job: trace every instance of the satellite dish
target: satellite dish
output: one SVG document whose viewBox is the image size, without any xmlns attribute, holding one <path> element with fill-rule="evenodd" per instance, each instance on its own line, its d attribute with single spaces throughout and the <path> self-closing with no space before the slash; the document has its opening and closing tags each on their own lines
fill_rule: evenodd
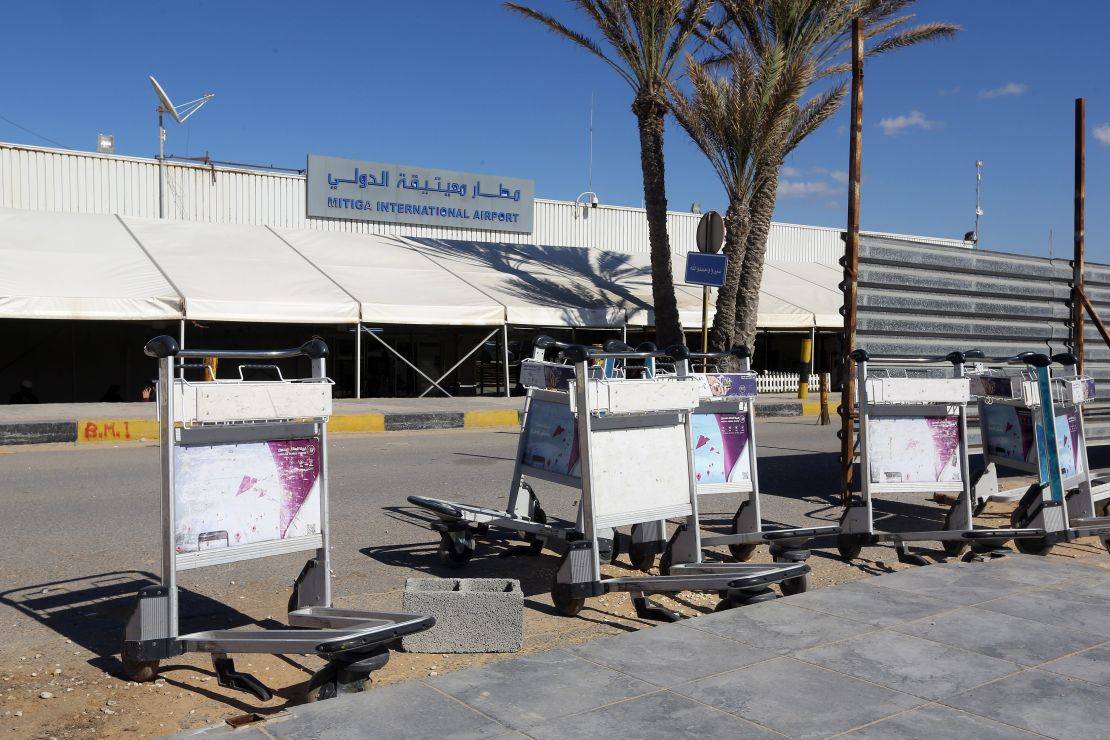
<svg viewBox="0 0 1110 740">
<path fill-rule="evenodd" d="M 164 90 L 159 83 L 152 75 L 148 77 L 157 94 L 161 102 L 161 107 L 164 112 L 170 113 L 179 124 L 182 123 L 182 119 L 178 114 L 177 110 L 170 100 L 168 95 Z"/>
</svg>

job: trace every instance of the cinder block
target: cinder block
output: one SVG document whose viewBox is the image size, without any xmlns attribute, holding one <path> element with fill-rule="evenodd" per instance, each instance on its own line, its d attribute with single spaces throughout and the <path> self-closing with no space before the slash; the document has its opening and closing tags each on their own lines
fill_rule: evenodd
<svg viewBox="0 0 1110 740">
<path fill-rule="evenodd" d="M 432 615 L 437 623 L 430 629 L 401 638 L 403 649 L 408 652 L 431 653 L 515 652 L 521 648 L 523 637 L 523 595 L 519 581 L 512 579 L 480 578 L 472 579 L 409 578 L 403 598 L 403 610 L 408 613 Z"/>
</svg>

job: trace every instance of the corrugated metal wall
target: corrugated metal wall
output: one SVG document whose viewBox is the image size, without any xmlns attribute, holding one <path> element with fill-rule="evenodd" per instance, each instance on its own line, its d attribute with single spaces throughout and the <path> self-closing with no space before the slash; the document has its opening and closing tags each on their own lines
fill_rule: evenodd
<svg viewBox="0 0 1110 740">
<path fill-rule="evenodd" d="M 167 218 L 187 220 L 435 238 L 585 247 L 631 252 L 648 252 L 647 223 L 643 209 L 609 206 L 588 209 L 568 201 L 535 200 L 535 231 L 531 235 L 490 231 L 384 224 L 335 219 L 309 219 L 306 215 L 306 179 L 304 175 L 167 163 Z M 93 153 L 0 144 L 0 207 L 146 217 L 158 217 L 158 169 L 156 160 Z M 844 251 L 839 229 L 775 223 L 772 227 L 767 258 L 773 261 L 806 261 L 835 265 Z M 694 249 L 695 231 L 700 214 L 669 212 L 668 227 L 673 251 L 681 254 Z M 913 237 L 917 242 L 962 244 L 956 241 Z"/>
<path fill-rule="evenodd" d="M 877 354 L 943 355 L 954 350 L 981 349 L 989 356 L 1010 356 L 1026 351 L 1054 353 L 1070 350 L 1070 298 L 1072 271 L 1070 261 L 939 246 L 924 246 L 903 240 L 861 235 L 855 347 Z M 1085 372 L 1096 379 L 1099 397 L 1107 399 L 1088 408 L 1088 438 L 1110 442 L 1110 351 L 1089 319 L 1085 323 Z M 1110 317 L 1110 266 L 1087 263 L 1085 273 L 1087 292 L 1101 317 Z"/>
</svg>

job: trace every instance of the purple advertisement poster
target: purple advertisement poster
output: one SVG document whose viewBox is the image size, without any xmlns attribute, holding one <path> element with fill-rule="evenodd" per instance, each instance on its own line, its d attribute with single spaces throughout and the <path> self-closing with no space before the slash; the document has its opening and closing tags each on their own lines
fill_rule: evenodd
<svg viewBox="0 0 1110 740">
<path fill-rule="evenodd" d="M 748 421 L 746 415 L 721 413 L 693 414 L 692 423 L 692 440 L 696 480 L 699 485 L 734 482 L 749 482 L 751 478 L 750 453 Z"/>
<path fill-rule="evenodd" d="M 1055 417 L 1058 454 L 1060 463 L 1061 474 L 1064 479 L 1069 479 L 1084 472 L 1084 460 L 1079 451 L 1079 437 L 1080 433 L 1079 410 L 1073 407 Z"/>
<path fill-rule="evenodd" d="M 867 439 L 870 467 L 870 480 L 874 483 L 926 483 L 957 482 L 961 480 L 959 455 L 960 447 L 959 416 L 919 417 L 873 417 L 868 420 Z"/>
<path fill-rule="evenodd" d="M 1037 461 L 1033 416 L 1030 409 L 1000 404 L 980 404 L 980 411 L 985 451 L 993 457 L 1000 458 L 1036 465 Z"/>
<path fill-rule="evenodd" d="M 530 405 L 524 431 L 525 437 L 521 463 L 526 466 L 577 478 L 581 476 L 577 427 L 574 416 L 567 405 L 548 401 L 533 400 Z"/>
<path fill-rule="evenodd" d="M 232 547 L 319 534 L 321 530 L 320 483 L 321 456 L 319 440 L 310 439 L 175 447 L 175 546 L 178 553 L 224 547 Z"/>
<path fill-rule="evenodd" d="M 699 393 L 702 398 L 754 398 L 757 394 L 757 380 L 755 374 L 733 373 L 707 373 L 697 375 L 700 384 Z"/>
</svg>

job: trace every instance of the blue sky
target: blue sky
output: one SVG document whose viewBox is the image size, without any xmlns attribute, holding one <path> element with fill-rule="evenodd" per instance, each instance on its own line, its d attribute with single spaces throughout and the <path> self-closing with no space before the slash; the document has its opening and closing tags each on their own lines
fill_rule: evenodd
<svg viewBox="0 0 1110 740">
<path fill-rule="evenodd" d="M 642 199 L 638 143 L 629 88 L 601 62 L 491 0 L 338 3 L 248 2 L 40 2 L 5 8 L 5 39 L 0 56 L 0 141 L 18 142 L 94 149 L 97 131 L 115 133 L 118 153 L 147 156 L 157 153 L 155 98 L 145 76 L 155 74 L 177 102 L 211 91 L 218 97 L 184 126 L 169 125 L 167 153 L 301 168 L 310 153 L 531 178 L 538 197 L 572 199 L 587 188 L 587 120 L 594 95 L 594 189 L 606 204 L 640 206 Z M 957 39 L 903 51 L 869 61 L 866 74 L 861 221 L 864 229 L 958 237 L 974 227 L 974 160 L 984 159 L 981 244 L 989 249 L 1048 255 L 1050 229 L 1056 257 L 1072 253 L 1073 98 L 1087 97 L 1087 252 L 1090 259 L 1110 263 L 1110 93 L 1105 82 L 1110 2 L 1069 0 L 1065 12 L 1028 0 L 923 0 L 917 20 L 947 20 L 965 27 Z M 793 153 L 786 168 L 775 220 L 841 227 L 846 221 L 847 109 Z M 681 130 L 669 121 L 666 155 L 669 206 L 674 210 L 725 208 L 724 191 L 712 171 Z M 537 0 L 533 4 L 584 30 L 590 29 L 563 1 Z"/>
</svg>

